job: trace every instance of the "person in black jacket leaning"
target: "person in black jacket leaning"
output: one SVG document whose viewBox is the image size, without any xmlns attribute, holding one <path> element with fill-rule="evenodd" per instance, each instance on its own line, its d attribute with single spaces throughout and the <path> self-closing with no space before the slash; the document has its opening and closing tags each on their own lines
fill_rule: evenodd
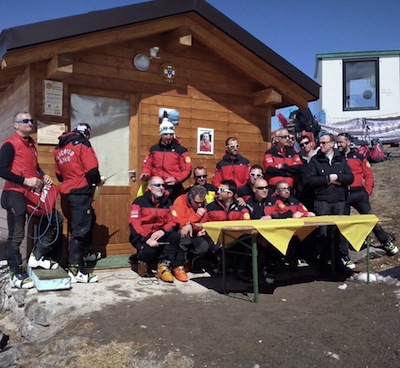
<svg viewBox="0 0 400 368">
<path fill-rule="evenodd" d="M 351 170 L 346 160 L 337 149 L 334 148 L 335 142 L 335 136 L 331 134 L 325 134 L 319 137 L 320 150 L 311 160 L 308 166 L 307 182 L 309 186 L 315 189 L 314 212 L 318 215 L 343 215 L 345 212 L 345 204 L 347 192 L 347 187 L 353 182 L 354 178 Z M 328 227 L 320 227 L 319 232 L 318 241 L 321 254 L 321 262 L 327 261 Z M 355 269 L 354 263 L 350 260 L 349 255 L 348 247 L 343 245 L 339 240 L 335 243 L 339 246 L 339 253 L 344 266 L 350 269 Z M 336 236 L 339 235 L 337 229 L 335 229 Z"/>
</svg>

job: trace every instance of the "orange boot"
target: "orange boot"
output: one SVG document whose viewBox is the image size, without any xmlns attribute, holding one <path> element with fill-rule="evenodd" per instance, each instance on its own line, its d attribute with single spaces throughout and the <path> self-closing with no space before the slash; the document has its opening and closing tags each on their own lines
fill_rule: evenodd
<svg viewBox="0 0 400 368">
<path fill-rule="evenodd" d="M 183 266 L 173 267 L 173 274 L 177 280 L 182 282 L 186 282 L 190 279 L 185 271 Z"/>
<path fill-rule="evenodd" d="M 159 263 L 157 269 L 157 275 L 156 273 L 157 278 L 163 280 L 161 281 L 172 283 L 174 280 L 174 278 L 171 272 L 170 268 L 167 264 L 163 263 Z"/>
</svg>

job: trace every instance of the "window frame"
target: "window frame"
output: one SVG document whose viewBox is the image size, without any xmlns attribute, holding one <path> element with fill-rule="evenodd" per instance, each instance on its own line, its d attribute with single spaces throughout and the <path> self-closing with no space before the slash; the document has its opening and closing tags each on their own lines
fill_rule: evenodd
<svg viewBox="0 0 400 368">
<path fill-rule="evenodd" d="M 344 59 L 342 65 L 342 75 L 343 79 L 342 94 L 343 102 L 342 100 L 343 107 L 343 111 L 355 111 L 376 110 L 380 110 L 380 95 L 379 82 L 380 78 L 379 73 L 379 58 L 370 58 L 366 59 L 360 58 L 355 59 Z M 351 63 L 365 63 L 368 62 L 373 62 L 375 67 L 374 66 L 375 78 L 375 98 L 376 102 L 374 106 L 362 107 L 363 106 L 349 107 L 347 105 L 348 87 L 347 84 L 347 65 Z"/>
</svg>

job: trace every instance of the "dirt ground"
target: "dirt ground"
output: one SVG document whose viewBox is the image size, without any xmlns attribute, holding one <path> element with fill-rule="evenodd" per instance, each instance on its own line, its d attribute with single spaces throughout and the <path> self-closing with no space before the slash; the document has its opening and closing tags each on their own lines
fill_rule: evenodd
<svg viewBox="0 0 400 368">
<path fill-rule="evenodd" d="M 251 303 L 212 292 L 193 296 L 180 294 L 177 290 L 164 296 L 146 298 L 140 301 L 121 302 L 77 320 L 70 320 L 63 330 L 46 340 L 21 344 L 19 352 L 23 367 L 111 367 L 115 368 L 130 367 L 291 367 L 394 367 L 399 365 L 400 356 L 399 301 L 399 286 L 384 284 L 362 284 L 348 281 L 346 290 L 339 289 L 341 282 L 316 281 L 278 287 L 271 294 L 263 293 L 258 304 Z"/>
<path fill-rule="evenodd" d="M 341 279 L 334 281 L 316 278 L 314 273 L 287 273 L 272 290 L 261 283 L 260 302 L 256 304 L 221 294 L 221 290 L 208 284 L 209 280 L 201 279 L 192 282 L 202 283 L 210 289 L 203 294 L 185 295 L 179 292 L 179 288 L 166 288 L 165 295 L 121 302 L 89 314 L 80 319 L 69 318 L 62 329 L 40 340 L 17 344 L 21 367 L 94 367 L 98 368 L 147 367 L 247 367 L 252 368 L 297 367 L 329 367 L 374 368 L 400 366 L 400 275 L 386 283 L 367 284 Z M 397 177 L 399 158 L 373 166 L 376 180 L 375 194 L 372 200 L 374 211 L 381 219 L 384 227 L 398 237 L 400 217 L 398 212 L 400 193 Z M 400 266 L 400 255 L 371 260 L 373 272 L 398 270 Z M 359 263 L 356 271 L 365 271 L 365 263 Z M 240 288 L 252 290 L 249 286 L 239 283 Z"/>
</svg>

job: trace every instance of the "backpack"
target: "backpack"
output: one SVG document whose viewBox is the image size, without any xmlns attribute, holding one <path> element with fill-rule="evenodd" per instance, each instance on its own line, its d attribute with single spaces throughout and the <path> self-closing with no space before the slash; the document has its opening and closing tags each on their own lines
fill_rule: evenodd
<svg viewBox="0 0 400 368">
<path fill-rule="evenodd" d="M 292 116 L 294 120 L 296 137 L 300 137 L 300 133 L 304 131 L 313 133 L 314 137 L 316 138 L 321 129 L 321 127 L 317 120 L 313 116 L 309 108 L 304 109 L 299 109 L 292 112 Z"/>
<path fill-rule="evenodd" d="M 372 163 L 378 163 L 386 160 L 387 159 L 387 155 L 383 150 L 383 146 L 380 140 L 378 139 L 374 139 L 371 141 L 372 147 L 370 150 L 370 156 L 369 161 Z"/>
<path fill-rule="evenodd" d="M 364 145 L 361 145 L 356 149 L 358 153 L 362 154 L 367 160 L 370 160 L 371 155 L 371 151 L 368 145 L 366 144 L 362 144 Z"/>
</svg>

